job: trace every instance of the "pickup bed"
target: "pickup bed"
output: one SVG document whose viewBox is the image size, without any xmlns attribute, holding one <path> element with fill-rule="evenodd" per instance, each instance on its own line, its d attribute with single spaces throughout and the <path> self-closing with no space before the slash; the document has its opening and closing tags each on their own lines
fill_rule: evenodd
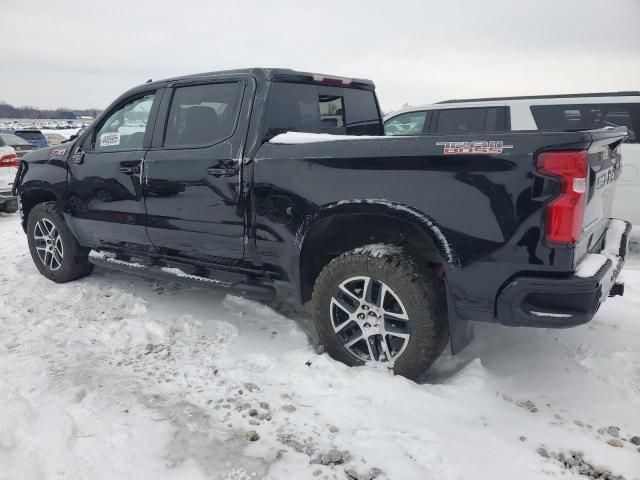
<svg viewBox="0 0 640 480">
<path fill-rule="evenodd" d="M 625 129 L 566 132 L 531 131 L 385 138 L 373 82 L 280 69 L 249 69 L 196 75 L 143 84 L 120 96 L 76 141 L 27 154 L 18 172 L 14 193 L 19 195 L 22 218 L 34 262 L 41 273 L 57 283 L 73 280 L 91 272 L 92 264 L 215 288 L 270 301 L 279 282 L 293 285 L 302 303 L 313 300 L 315 321 L 320 339 L 331 356 L 350 365 L 381 361 L 408 378 L 418 376 L 439 356 L 449 339 L 454 354 L 471 341 L 473 321 L 496 322 L 510 326 L 567 327 L 588 322 L 607 296 L 624 293 L 617 279 L 627 251 L 630 224 L 609 217 L 621 166 L 619 148 L 626 135 Z"/>
</svg>

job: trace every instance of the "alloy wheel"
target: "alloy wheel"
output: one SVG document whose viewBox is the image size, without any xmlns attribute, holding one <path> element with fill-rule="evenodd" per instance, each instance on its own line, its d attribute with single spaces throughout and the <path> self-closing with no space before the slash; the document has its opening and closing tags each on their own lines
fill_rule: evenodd
<svg viewBox="0 0 640 480">
<path fill-rule="evenodd" d="M 33 234 L 35 243 L 35 247 L 39 258 L 46 267 L 52 271 L 58 270 L 62 266 L 64 250 L 63 249 L 62 239 L 54 223 L 46 218 L 42 218 L 36 223 Z"/>
<path fill-rule="evenodd" d="M 367 276 L 350 277 L 341 283 L 336 289 L 330 301 L 330 317 L 334 331 L 344 348 L 359 359 L 368 362 L 393 363 L 404 353 L 410 338 L 410 321 L 406 310 L 399 296 L 386 284 L 378 279 Z"/>
</svg>

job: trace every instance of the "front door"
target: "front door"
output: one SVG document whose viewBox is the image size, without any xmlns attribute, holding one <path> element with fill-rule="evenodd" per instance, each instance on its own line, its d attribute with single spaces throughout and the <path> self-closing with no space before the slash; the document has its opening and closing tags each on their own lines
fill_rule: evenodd
<svg viewBox="0 0 640 480">
<path fill-rule="evenodd" d="M 243 259 L 245 225 L 241 201 L 241 179 L 242 155 L 247 125 L 240 123 L 248 120 L 254 86 L 248 78 L 223 76 L 206 82 L 177 84 L 166 92 L 160 109 L 152 147 L 145 158 L 143 179 L 147 213 L 147 232 L 155 247 L 168 256 L 194 259 L 215 264 L 232 264 Z"/>
<path fill-rule="evenodd" d="M 153 128 L 152 124 L 157 110 L 159 99 L 155 90 L 137 95 L 120 103 L 107 114 L 102 121 L 84 135 L 74 148 L 69 159 L 69 173 L 66 210 L 68 223 L 81 244 L 93 248 L 112 248 L 130 250 L 150 250 L 152 245 L 146 232 L 146 213 L 140 175 L 141 164 L 150 143 Z"/>
</svg>

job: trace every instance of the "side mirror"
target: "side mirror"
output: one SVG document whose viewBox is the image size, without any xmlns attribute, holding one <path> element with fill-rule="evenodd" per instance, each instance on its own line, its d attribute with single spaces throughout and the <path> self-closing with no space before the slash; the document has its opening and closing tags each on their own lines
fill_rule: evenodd
<svg viewBox="0 0 640 480">
<path fill-rule="evenodd" d="M 73 163 L 76 164 L 82 164 L 84 160 L 85 154 L 83 150 L 79 149 L 72 153 L 72 154 L 71 158 Z"/>
</svg>

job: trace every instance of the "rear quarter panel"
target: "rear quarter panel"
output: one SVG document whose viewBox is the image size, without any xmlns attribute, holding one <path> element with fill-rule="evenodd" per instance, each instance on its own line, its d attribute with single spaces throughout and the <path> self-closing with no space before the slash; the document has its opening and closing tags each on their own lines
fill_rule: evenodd
<svg viewBox="0 0 640 480">
<path fill-rule="evenodd" d="M 425 216 L 438 228 L 453 254 L 445 263 L 448 287 L 461 317 L 492 321 L 496 292 L 507 279 L 524 271 L 553 274 L 571 271 L 573 263 L 573 250 L 557 250 L 544 245 L 541 210 L 554 192 L 543 188 L 546 180 L 535 171 L 533 158 L 538 151 L 548 148 L 586 148 L 589 137 L 585 134 L 523 132 L 491 135 L 448 135 L 337 141 L 296 145 L 264 144 L 255 158 L 253 191 L 258 213 L 255 219 L 257 249 L 262 259 L 277 263 L 295 283 L 298 278 L 298 258 L 306 233 L 320 213 L 337 205 L 382 201 L 396 209 L 408 208 Z M 502 141 L 506 147 L 500 154 L 445 155 L 442 143 L 465 141 Z M 269 205 L 269 209 L 261 209 L 261 205 Z"/>
</svg>

